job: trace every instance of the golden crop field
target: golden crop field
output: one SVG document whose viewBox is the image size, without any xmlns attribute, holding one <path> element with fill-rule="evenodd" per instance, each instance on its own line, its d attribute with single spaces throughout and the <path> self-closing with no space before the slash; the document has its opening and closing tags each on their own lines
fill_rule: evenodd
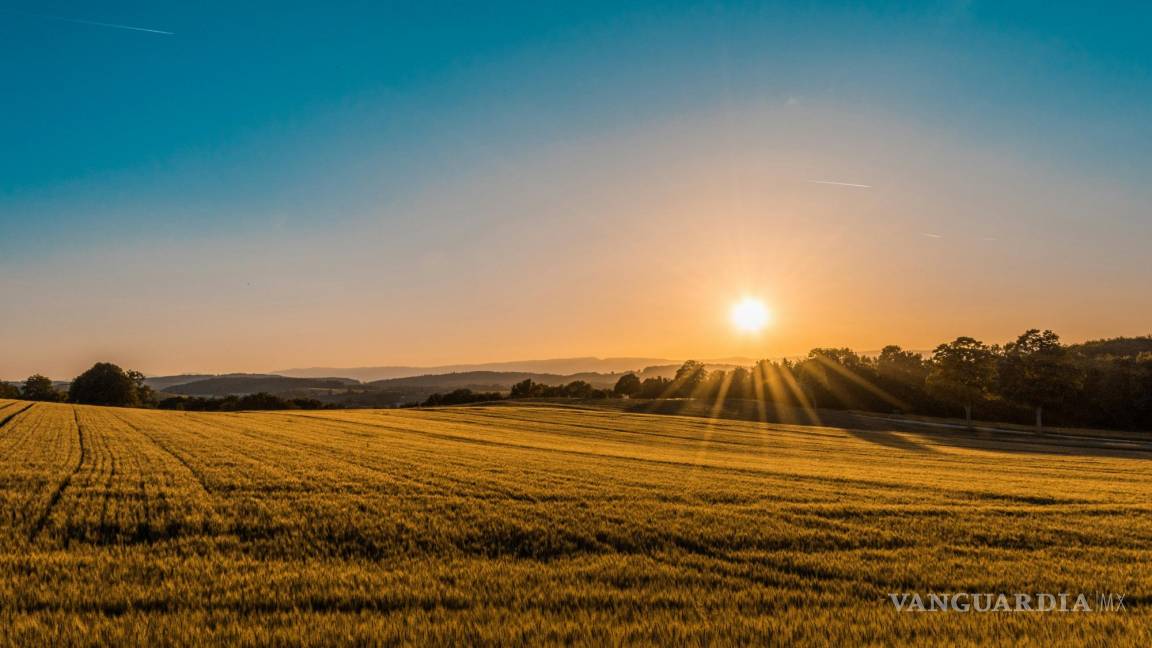
<svg viewBox="0 0 1152 648">
<path fill-rule="evenodd" d="M 553 406 L 495 406 L 423 410 L 232 413 L 184 413 L 0 401 L 0 625 L 8 645 L 187 645 L 215 641 L 254 645 L 415 643 L 439 645 L 594 644 L 899 644 L 1152 645 L 1152 465 L 1145 451 L 1003 441 L 962 432 L 920 434 L 779 425 Z M 1124 594 L 1126 609 L 1112 613 L 900 613 L 887 599 L 888 592 L 1112 592 Z"/>
</svg>

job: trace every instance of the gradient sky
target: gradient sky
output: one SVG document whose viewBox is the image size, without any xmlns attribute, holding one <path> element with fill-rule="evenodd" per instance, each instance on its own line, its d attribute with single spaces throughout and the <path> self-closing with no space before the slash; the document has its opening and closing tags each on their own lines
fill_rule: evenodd
<svg viewBox="0 0 1152 648">
<path fill-rule="evenodd" d="M 1152 8 L 1143 3 L 1021 2 L 872 3 L 612 2 L 438 3 L 0 2 L 0 377 L 17 378 L 36 371 L 64 379 L 105 358 L 148 373 L 256 371 L 319 365 L 435 364 L 570 356 L 777 357 L 831 344 L 872 350 L 890 342 L 921 350 L 964 333 L 999 343 L 1030 327 L 1053 328 L 1068 340 L 1152 333 Z M 768 301 L 775 324 L 759 336 L 739 335 L 726 320 L 729 305 L 747 293 Z"/>
</svg>

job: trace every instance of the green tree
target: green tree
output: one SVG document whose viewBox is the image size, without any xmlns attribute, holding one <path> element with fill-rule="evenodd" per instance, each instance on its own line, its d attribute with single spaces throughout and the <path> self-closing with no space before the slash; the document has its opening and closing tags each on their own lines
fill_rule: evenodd
<svg viewBox="0 0 1152 648">
<path fill-rule="evenodd" d="M 109 363 L 96 363 L 93 367 L 74 379 L 69 390 L 69 401 L 76 403 L 115 406 L 137 406 L 140 400 L 137 382 L 126 372 L 117 365 Z"/>
<path fill-rule="evenodd" d="M 927 378 L 928 388 L 943 399 L 964 406 L 966 424 L 971 427 L 972 405 L 986 396 L 994 382 L 996 371 L 996 351 L 981 342 L 970 337 L 958 337 L 952 342 L 940 345 L 935 349 L 931 362 L 932 367 Z"/>
<path fill-rule="evenodd" d="M 626 396 L 631 397 L 639 393 L 641 386 L 641 382 L 638 376 L 633 373 L 627 373 L 620 377 L 613 388 L 613 393 L 619 396 Z"/>
<path fill-rule="evenodd" d="M 51 379 L 39 374 L 35 374 L 27 378 L 21 390 L 21 397 L 26 400 L 55 402 L 60 400 L 60 392 L 54 387 Z"/>
<path fill-rule="evenodd" d="M 1045 407 L 1053 408 L 1072 395 L 1084 382 L 1083 372 L 1075 364 L 1066 347 L 1060 343 L 1059 336 L 1050 330 L 1030 329 L 1005 346 L 999 366 L 999 387 L 1002 394 L 1009 399 L 1033 407 L 1035 411 L 1037 431 L 1043 431 L 1043 411 Z"/>
</svg>

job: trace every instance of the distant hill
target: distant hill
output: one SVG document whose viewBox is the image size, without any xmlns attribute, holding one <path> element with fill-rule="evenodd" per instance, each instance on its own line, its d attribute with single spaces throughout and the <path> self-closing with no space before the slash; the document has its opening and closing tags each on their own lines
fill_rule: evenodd
<svg viewBox="0 0 1152 648">
<path fill-rule="evenodd" d="M 338 376 L 352 378 L 365 382 L 410 377 L 484 371 L 493 372 L 523 372 L 566 376 L 581 373 L 596 373 L 607 374 L 637 371 L 648 366 L 680 363 L 674 360 L 655 358 L 631 357 L 607 358 L 582 357 L 574 358 L 535 360 L 419 367 L 415 366 L 385 366 L 344 368 L 330 367 L 297 368 L 273 372 L 278 375 L 297 377 L 315 377 Z"/>
<path fill-rule="evenodd" d="M 1122 337 L 1090 341 L 1078 344 L 1071 345 L 1071 349 L 1086 356 L 1095 357 L 1100 356 L 1133 357 L 1143 354 L 1152 354 L 1152 336 L 1142 336 L 1140 337 Z"/>
<path fill-rule="evenodd" d="M 566 375 L 544 373 L 522 372 L 472 371 L 443 374 L 428 375 L 373 381 L 370 385 L 384 389 L 391 389 L 417 387 L 435 387 L 441 389 L 471 388 L 475 386 L 486 386 L 498 389 L 508 389 L 513 385 L 526 379 L 543 384 L 558 385 L 580 380 L 584 380 L 596 387 L 612 387 L 622 374 L 609 374 L 589 372 Z"/>
<path fill-rule="evenodd" d="M 283 374 L 237 374 L 215 375 L 193 374 L 147 378 L 146 382 L 156 390 L 178 395 L 217 397 L 263 392 L 292 397 L 306 396 L 343 404 L 385 406 L 424 400 L 430 395 L 465 388 L 475 391 L 509 391 L 514 384 L 528 378 L 540 384 L 557 385 L 583 380 L 598 388 L 611 388 L 623 373 L 635 372 L 643 378 L 658 376 L 671 377 L 682 363 L 678 361 L 637 357 L 633 358 L 579 358 L 491 363 L 479 365 L 452 365 L 444 367 L 403 367 L 319 368 L 287 370 Z M 742 358 L 728 358 L 718 361 L 705 361 L 710 370 L 752 365 L 754 361 Z M 601 370 L 551 371 L 543 369 L 597 366 Z M 367 379 L 378 374 L 387 374 L 385 378 Z M 325 393 L 337 389 L 340 393 Z M 530 367 L 512 369 L 506 367 Z"/>
<path fill-rule="evenodd" d="M 560 385 L 579 380 L 587 381 L 595 387 L 604 388 L 613 386 L 622 374 L 580 373 L 566 375 L 531 372 L 470 371 L 442 374 L 423 375 L 375 381 L 342 392 L 329 395 L 321 394 L 312 396 L 323 401 L 339 403 L 346 406 L 389 407 L 407 403 L 419 403 L 436 393 L 447 393 L 457 389 L 468 389 L 478 392 L 508 392 L 514 384 L 526 379 L 549 385 Z"/>
<path fill-rule="evenodd" d="M 145 379 L 145 385 L 159 391 L 163 391 L 170 387 L 185 384 L 216 377 L 216 375 L 208 374 L 184 374 L 182 375 L 147 377 Z"/>
<path fill-rule="evenodd" d="M 265 392 L 285 397 L 308 397 L 330 402 L 363 406 L 388 406 L 421 401 L 434 393 L 445 393 L 462 387 L 478 391 L 507 392 L 516 383 L 526 379 L 545 384 L 558 385 L 582 379 L 599 388 L 612 387 L 622 374 L 586 372 L 566 375 L 532 372 L 472 371 L 404 377 L 363 383 L 354 379 L 339 377 L 305 378 L 270 375 L 237 374 L 221 376 L 207 376 L 197 375 L 162 377 L 156 382 L 167 385 L 160 391 L 174 395 L 208 397 L 220 397 Z M 180 379 L 191 380 L 180 384 L 170 384 Z"/>
<path fill-rule="evenodd" d="M 193 396 L 218 397 L 230 395 L 241 395 L 262 392 L 277 394 L 300 392 L 310 390 L 343 390 L 360 384 L 357 380 L 344 378 L 298 378 L 268 375 L 232 375 L 199 379 L 187 383 L 173 385 L 161 390 L 170 394 Z"/>
<path fill-rule="evenodd" d="M 242 373 L 231 373 L 227 374 L 186 374 L 167 376 L 154 376 L 145 378 L 145 384 L 158 391 L 169 391 L 169 389 L 178 385 L 185 385 L 212 379 L 230 378 L 247 379 L 261 379 L 279 377 L 272 374 Z"/>
</svg>

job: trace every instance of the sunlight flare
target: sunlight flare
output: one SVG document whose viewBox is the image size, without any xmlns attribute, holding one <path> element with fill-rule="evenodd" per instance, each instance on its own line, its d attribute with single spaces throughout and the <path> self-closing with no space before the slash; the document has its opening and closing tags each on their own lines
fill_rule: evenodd
<svg viewBox="0 0 1152 648">
<path fill-rule="evenodd" d="M 748 333 L 757 333 L 767 326 L 770 320 L 770 312 L 762 300 L 751 297 L 746 297 L 733 305 L 730 314 L 732 323 L 738 330 Z"/>
</svg>

